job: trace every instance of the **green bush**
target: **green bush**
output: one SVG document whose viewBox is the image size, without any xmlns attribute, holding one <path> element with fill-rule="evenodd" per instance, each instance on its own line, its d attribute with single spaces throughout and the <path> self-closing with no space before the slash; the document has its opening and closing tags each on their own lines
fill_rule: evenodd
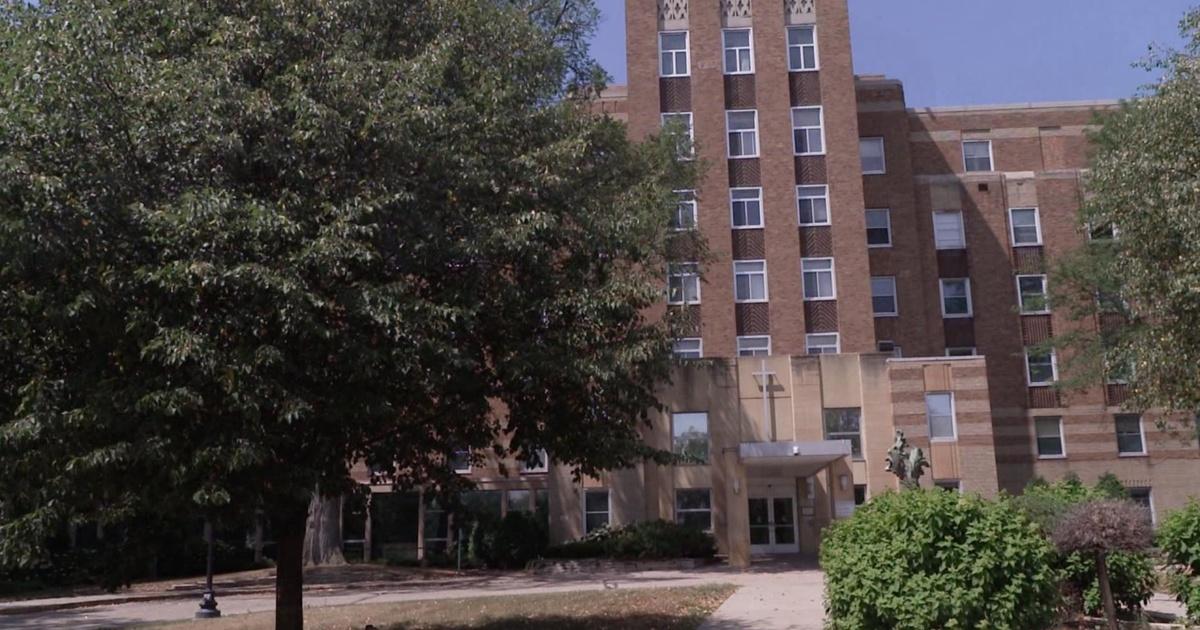
<svg viewBox="0 0 1200 630">
<path fill-rule="evenodd" d="M 1148 602 L 1153 595 L 1157 580 L 1153 562 L 1143 553 L 1115 552 L 1106 557 L 1110 585 L 1118 612 L 1136 613 Z M 1063 574 L 1069 594 L 1075 600 L 1070 608 L 1094 616 L 1103 616 L 1103 607 L 1094 559 L 1074 552 L 1058 562 L 1064 564 Z"/>
<path fill-rule="evenodd" d="M 468 539 L 467 555 L 472 564 L 494 568 L 506 569 L 523 568 L 530 561 L 541 556 L 548 543 L 548 534 L 545 524 L 531 514 L 518 511 L 510 511 L 504 518 L 499 519 L 480 516 L 472 525 Z"/>
<path fill-rule="evenodd" d="M 634 559 L 712 558 L 716 552 L 715 542 L 711 534 L 697 529 L 662 520 L 639 522 L 618 528 L 602 528 L 591 533 L 583 539 L 547 548 L 545 557 L 570 559 L 593 558 Z"/>
<path fill-rule="evenodd" d="M 1056 571 L 1052 568 L 1053 548 L 1036 527 L 1006 500 L 995 502 L 938 490 L 911 490 L 877 496 L 849 519 L 835 523 L 823 536 L 820 557 L 826 577 L 826 599 L 830 628 L 850 630 L 924 630 L 935 628 L 1044 628 L 1053 620 L 1058 599 Z"/>
<path fill-rule="evenodd" d="M 1176 572 L 1170 580 L 1171 588 L 1176 597 L 1187 609 L 1189 622 L 1200 625 L 1200 503 L 1193 499 L 1183 508 L 1169 514 L 1158 530 L 1158 545 L 1170 563 L 1176 566 Z"/>
</svg>

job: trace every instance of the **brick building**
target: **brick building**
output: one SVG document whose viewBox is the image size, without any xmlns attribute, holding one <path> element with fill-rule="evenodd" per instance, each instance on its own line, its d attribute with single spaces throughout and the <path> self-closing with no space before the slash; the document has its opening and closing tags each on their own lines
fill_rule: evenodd
<svg viewBox="0 0 1200 630">
<path fill-rule="evenodd" d="M 657 419 L 646 440 L 664 448 L 703 450 L 702 462 L 686 466 L 643 465 L 575 483 L 566 469 L 552 465 L 508 478 L 491 469 L 462 471 L 480 482 L 476 497 L 497 512 L 543 506 L 555 541 L 576 538 L 599 524 L 661 518 L 705 524 L 734 563 L 745 564 L 752 553 L 815 552 L 822 527 L 871 495 L 896 485 L 881 463 L 897 427 L 931 456 L 930 481 L 940 486 L 993 496 L 1000 489 L 1018 493 L 1035 475 L 1054 481 L 1072 470 L 1088 483 L 1111 471 L 1158 514 L 1200 493 L 1200 448 L 1194 439 L 1158 432 L 1151 418 L 1121 410 L 1125 386 L 1115 381 L 1071 391 L 1057 389 L 1058 357 L 1034 348 L 1057 332 L 1112 323 L 1072 321 L 1046 301 L 1047 262 L 1089 238 L 1077 223 L 1088 148 L 1085 132 L 1111 103 L 1091 102 L 909 109 L 899 80 L 854 75 L 846 0 L 626 0 L 628 85 L 612 87 L 595 107 L 626 122 L 633 138 L 646 137 L 671 122 L 689 130 L 706 175 L 695 191 L 682 191 L 675 228 L 701 230 L 714 258 L 703 268 L 681 259 L 667 271 L 668 308 L 686 309 L 695 327 L 675 345 L 682 364 L 661 395 L 670 411 Z M 444 513 L 420 503 L 419 551 L 452 536 Z"/>
</svg>

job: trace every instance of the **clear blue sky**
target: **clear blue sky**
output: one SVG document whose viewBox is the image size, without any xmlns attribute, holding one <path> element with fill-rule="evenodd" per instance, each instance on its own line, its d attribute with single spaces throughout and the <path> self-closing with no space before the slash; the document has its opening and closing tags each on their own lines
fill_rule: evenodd
<svg viewBox="0 0 1200 630">
<path fill-rule="evenodd" d="M 1132 96 L 1151 76 L 1132 64 L 1145 56 L 1151 43 L 1175 46 L 1180 43 L 1177 26 L 1184 13 L 1200 0 L 850 0 L 855 71 L 860 74 L 885 74 L 904 81 L 909 106 L 967 105 L 1014 102 L 1119 98 Z M 593 45 L 593 52 L 617 83 L 625 83 L 624 24 L 624 0 L 595 0 L 604 16 Z"/>
</svg>

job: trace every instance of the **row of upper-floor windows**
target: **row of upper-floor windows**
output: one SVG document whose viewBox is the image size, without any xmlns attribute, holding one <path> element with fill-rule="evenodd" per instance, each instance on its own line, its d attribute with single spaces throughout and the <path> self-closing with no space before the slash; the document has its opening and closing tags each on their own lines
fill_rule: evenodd
<svg viewBox="0 0 1200 630">
<path fill-rule="evenodd" d="M 861 166 L 863 175 L 881 175 L 886 174 L 887 170 L 886 150 L 884 138 L 880 137 L 860 137 L 859 145 Z M 963 167 L 966 172 L 992 172 L 994 168 L 992 144 L 990 140 L 967 140 L 962 142 Z"/>
<path fill-rule="evenodd" d="M 755 50 L 753 28 L 731 28 L 722 30 L 723 70 L 725 74 L 752 74 L 755 70 Z M 691 71 L 691 44 L 689 31 L 661 31 L 658 38 L 659 60 L 659 73 L 661 77 L 680 77 L 689 76 Z M 815 26 L 811 25 L 789 26 L 786 31 L 788 66 L 789 71 L 810 71 L 818 69 L 818 56 Z"/>
<path fill-rule="evenodd" d="M 758 110 L 726 110 L 726 157 L 732 159 L 757 158 L 760 154 Z M 793 149 L 794 155 L 805 156 L 825 155 L 825 143 L 822 106 L 791 107 Z M 692 112 L 671 112 L 660 114 L 664 128 L 674 128 L 681 133 L 681 145 L 677 150 L 680 159 L 692 159 L 694 155 L 695 132 Z"/>
<path fill-rule="evenodd" d="M 736 337 L 736 355 L 740 357 L 766 357 L 772 354 L 771 335 L 744 335 Z M 805 352 L 810 355 L 827 354 L 840 354 L 840 337 L 838 333 L 811 333 L 805 335 Z M 673 345 L 673 355 L 679 359 L 700 359 L 704 357 L 703 341 L 702 337 L 686 337 L 675 339 Z"/>
<path fill-rule="evenodd" d="M 740 187 L 730 189 L 729 207 L 732 229 L 753 229 L 766 227 L 763 209 L 763 193 L 761 187 Z M 796 207 L 798 223 L 802 226 L 829 226 L 830 222 L 828 185 L 802 185 L 795 188 Z M 676 210 L 671 219 L 670 226 L 672 230 L 683 231 L 696 229 L 698 224 L 698 211 L 694 190 L 676 191 L 680 198 Z"/>
<path fill-rule="evenodd" d="M 835 300 L 837 296 L 834 258 L 802 258 L 800 267 L 802 279 L 804 300 L 809 301 L 820 301 Z M 734 295 L 736 303 L 755 303 L 769 301 L 766 260 L 738 260 L 733 263 L 734 279 Z M 698 263 L 691 262 L 669 263 L 667 274 L 667 291 L 668 305 L 692 305 L 701 303 L 701 277 Z"/>
</svg>

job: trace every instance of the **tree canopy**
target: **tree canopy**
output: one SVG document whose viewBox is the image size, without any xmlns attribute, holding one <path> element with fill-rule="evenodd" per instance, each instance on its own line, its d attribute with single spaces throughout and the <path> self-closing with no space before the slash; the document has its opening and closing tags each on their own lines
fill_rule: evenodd
<svg viewBox="0 0 1200 630">
<path fill-rule="evenodd" d="M 1200 135 L 1196 132 L 1200 113 L 1200 12 L 1191 12 L 1180 25 L 1187 42 L 1185 49 L 1160 53 L 1146 63 L 1163 74 L 1162 79 L 1146 89 L 1146 93 L 1104 116 L 1100 130 L 1093 137 L 1095 151 L 1086 185 L 1087 198 L 1080 219 L 1090 238 L 1086 246 L 1063 260 L 1056 271 L 1054 300 L 1070 309 L 1073 318 L 1100 318 L 1100 334 L 1080 333 L 1065 336 L 1065 345 L 1073 346 L 1076 356 L 1071 366 L 1074 377 L 1093 381 L 1101 375 L 1130 384 L 1130 408 L 1200 412 L 1200 303 Z"/>
<path fill-rule="evenodd" d="M 599 76 L 585 49 L 596 14 L 590 2 L 537 0 L 45 0 L 36 6 L 10 0 L 0 7 L 0 354 L 0 564 L 30 565 L 45 559 L 44 541 L 69 521 L 105 523 L 136 551 L 138 516 L 192 505 L 231 517 L 264 508 L 287 535 L 302 520 L 314 487 L 332 495 L 349 487 L 349 464 L 364 460 L 399 486 L 459 484 L 445 458 L 458 449 L 520 456 L 539 448 L 584 473 L 627 466 L 650 454 L 637 435 L 670 362 L 670 321 L 645 315 L 660 299 L 675 189 L 690 188 L 693 164 L 673 160 L 673 140 L 631 143 L 621 123 L 591 114 L 586 100 Z"/>
</svg>

